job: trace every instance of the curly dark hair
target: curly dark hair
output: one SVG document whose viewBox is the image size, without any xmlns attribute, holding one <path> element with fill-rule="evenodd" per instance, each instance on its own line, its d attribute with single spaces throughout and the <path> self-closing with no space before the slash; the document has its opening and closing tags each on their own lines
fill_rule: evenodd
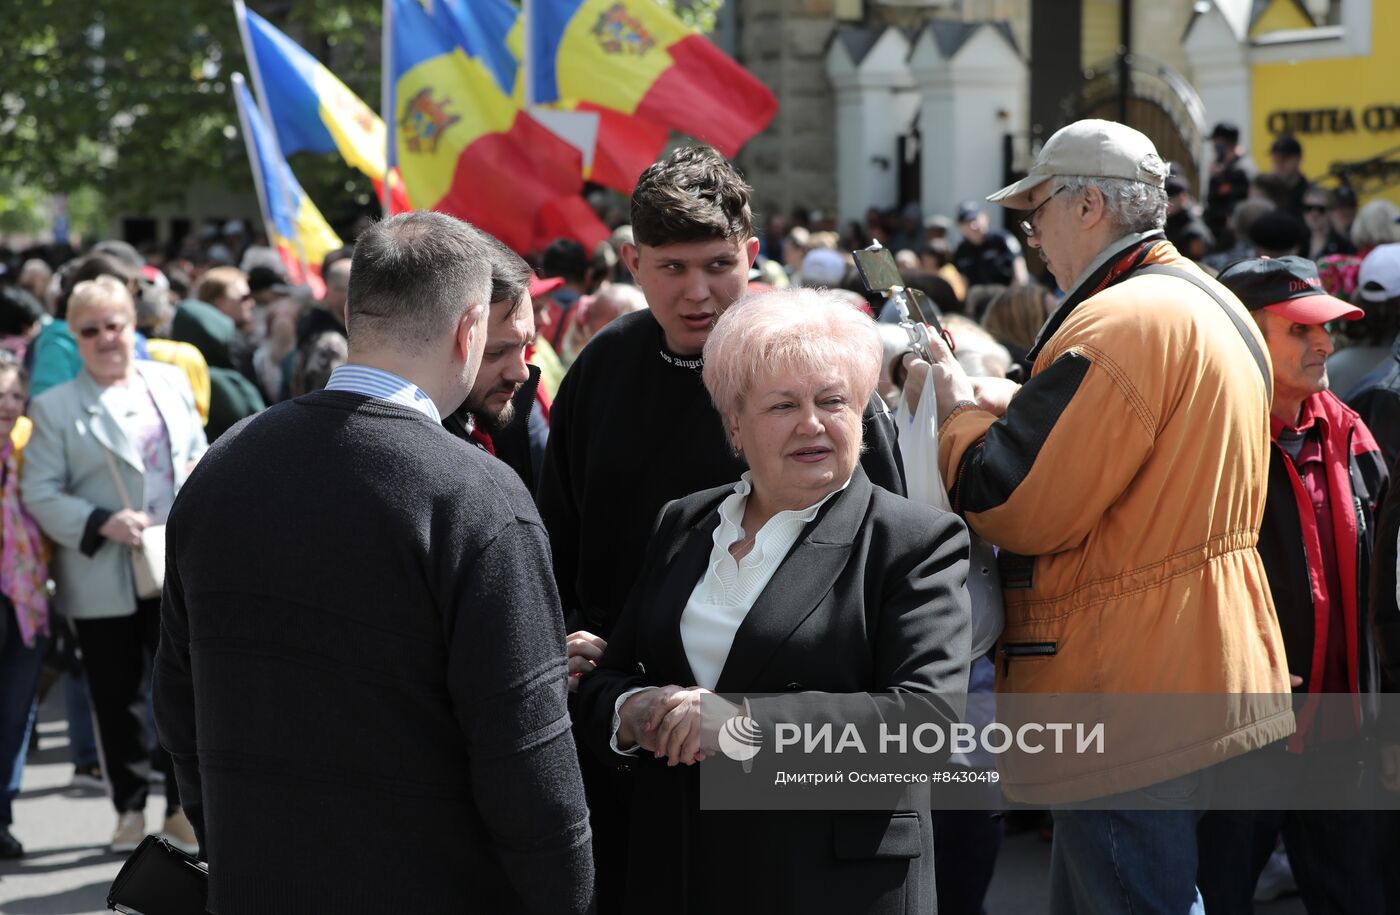
<svg viewBox="0 0 1400 915">
<path fill-rule="evenodd" d="M 631 222 L 636 243 L 651 246 L 718 239 L 745 240 L 753 236 L 755 220 L 750 207 L 751 188 L 731 163 L 709 146 L 682 147 L 647 168 L 640 177 L 631 197 Z"/>
</svg>

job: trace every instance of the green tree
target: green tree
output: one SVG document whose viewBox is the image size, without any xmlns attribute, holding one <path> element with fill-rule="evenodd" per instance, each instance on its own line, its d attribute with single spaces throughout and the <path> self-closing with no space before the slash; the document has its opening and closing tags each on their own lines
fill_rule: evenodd
<svg viewBox="0 0 1400 915">
<path fill-rule="evenodd" d="M 156 203 L 182 201 L 190 187 L 202 181 L 224 181 L 229 187 L 251 189 L 251 177 L 228 82 L 232 71 L 248 72 L 230 0 L 9 0 L 0 14 L 0 176 L 0 227 L 34 224 L 50 193 L 98 195 L 95 212 L 139 212 Z M 382 0 L 250 0 L 249 6 L 300 42 L 371 106 L 379 106 Z M 333 225 L 347 225 L 361 209 L 374 207 L 372 184 L 334 155 L 297 154 L 291 162 L 302 185 Z M 657 0 L 701 30 L 711 30 L 723 0 Z"/>
<path fill-rule="evenodd" d="M 202 180 L 222 180 L 233 188 L 252 186 L 228 81 L 231 72 L 247 70 L 231 4 L 228 0 L 25 0 L 0 15 L 0 170 L 14 186 L 45 194 L 93 188 L 105 198 L 109 211 L 138 211 L 156 203 L 182 200 L 188 188 Z M 334 70 L 353 89 L 377 103 L 380 5 L 376 0 L 286 0 L 254 3 L 252 7 L 301 40 L 319 58 L 333 61 Z M 298 156 L 294 167 L 313 199 L 367 198 L 368 186 L 334 157 Z"/>
<path fill-rule="evenodd" d="M 687 24 L 705 33 L 712 32 L 716 25 L 718 12 L 724 6 L 724 0 L 656 0 L 660 5 L 670 9 Z"/>
</svg>

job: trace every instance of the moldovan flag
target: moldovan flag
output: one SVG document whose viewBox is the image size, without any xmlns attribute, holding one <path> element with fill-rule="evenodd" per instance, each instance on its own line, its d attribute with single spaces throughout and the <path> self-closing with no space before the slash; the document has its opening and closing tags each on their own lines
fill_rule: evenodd
<svg viewBox="0 0 1400 915">
<path fill-rule="evenodd" d="M 463 47 L 463 33 L 453 11 L 440 0 L 430 0 L 427 9 L 420 0 L 385 0 L 386 117 L 391 123 L 390 163 L 401 173 L 409 205 L 417 209 L 433 209 L 459 217 L 494 235 L 511 248 L 523 252 L 544 246 L 561 232 L 557 220 L 545 225 L 540 216 L 558 198 L 577 195 L 581 188 L 582 153 L 533 119 L 501 86 L 491 62 Z M 610 235 L 606 227 L 589 210 L 585 219 L 568 218 L 565 233 L 590 249 Z"/>
<path fill-rule="evenodd" d="M 242 0 L 235 0 L 234 6 L 254 86 L 276 133 L 279 147 L 284 157 L 303 151 L 316 153 L 339 152 L 348 164 L 371 179 L 381 195 L 385 173 L 386 130 L 382 119 L 317 59 L 256 13 L 246 10 Z M 395 211 L 408 209 L 396 174 L 389 179 Z"/>
<path fill-rule="evenodd" d="M 576 131 L 561 130 L 560 124 L 548 115 L 549 111 L 565 112 L 575 117 L 593 118 L 583 150 L 585 179 L 627 194 L 631 193 L 642 171 L 658 159 L 671 133 L 668 127 L 641 117 L 625 114 L 584 101 L 559 100 L 547 106 L 530 106 L 531 113 L 549 128 L 579 146 Z M 503 90 L 517 97 L 523 97 L 519 78 L 525 71 L 517 64 L 524 51 L 524 16 L 507 0 L 444 0 L 454 10 L 466 36 L 463 42 L 469 54 L 486 58 Z M 473 50 L 473 42 L 483 50 L 479 53 Z"/>
<path fill-rule="evenodd" d="M 711 43 L 653 0 L 529 0 L 527 30 L 532 101 L 541 105 L 562 100 L 584 103 L 651 120 L 711 144 L 724 155 L 731 158 L 748 139 L 766 127 L 776 112 L 777 102 L 768 88 Z"/>
<path fill-rule="evenodd" d="M 315 205 L 303 191 L 286 162 L 278 152 L 275 138 L 266 124 L 241 75 L 234 73 L 232 80 L 245 142 L 270 244 L 276 249 L 293 283 L 310 285 L 318 297 L 325 294 L 319 271 L 325 256 L 344 244 L 326 222 Z"/>
</svg>

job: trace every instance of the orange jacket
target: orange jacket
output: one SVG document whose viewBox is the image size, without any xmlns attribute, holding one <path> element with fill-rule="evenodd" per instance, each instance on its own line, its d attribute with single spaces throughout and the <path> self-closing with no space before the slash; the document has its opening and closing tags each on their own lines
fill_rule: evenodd
<svg viewBox="0 0 1400 915">
<path fill-rule="evenodd" d="M 1139 720 L 1132 740 L 1116 740 L 1112 720 L 1106 732 L 1110 753 L 1047 764 L 1044 757 L 1003 759 L 1008 795 L 1033 802 L 1101 796 L 1155 784 L 1285 737 L 1294 730 L 1284 649 L 1257 543 L 1264 507 L 1270 440 L 1270 403 L 1267 348 L 1247 312 L 1235 297 L 1156 235 L 1111 257 L 1054 316 L 1043 334 L 1030 381 L 1014 397 L 1004 419 L 978 410 L 956 414 L 940 432 L 940 463 L 954 503 L 971 527 L 1000 548 L 1007 623 L 997 654 L 999 693 L 1080 694 L 1267 694 L 1257 700 L 1220 700 L 1217 715 L 1153 705 L 1157 723 L 1145 737 Z M 1225 306 L 1183 277 L 1141 274 L 1150 265 L 1171 265 L 1203 279 Z M 1121 719 L 1133 709 L 1131 698 L 1100 703 L 1101 713 Z"/>
</svg>

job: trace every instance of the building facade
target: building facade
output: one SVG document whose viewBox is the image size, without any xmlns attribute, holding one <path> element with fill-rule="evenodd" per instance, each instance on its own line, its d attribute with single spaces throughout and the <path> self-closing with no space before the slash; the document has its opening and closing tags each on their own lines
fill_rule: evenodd
<svg viewBox="0 0 1400 915">
<path fill-rule="evenodd" d="M 762 214 L 809 210 L 846 220 L 861 219 L 869 208 L 890 209 L 918 202 L 925 216 L 950 215 L 960 199 L 981 197 L 1023 172 L 1044 140 L 1065 123 L 1087 116 L 1122 120 L 1150 135 L 1161 152 L 1202 188 L 1209 170 L 1209 129 L 1220 120 L 1236 123 L 1261 168 L 1268 168 L 1268 146 L 1280 133 L 1293 133 L 1304 144 L 1304 172 L 1327 186 L 1347 181 L 1361 198 L 1400 195 L 1400 59 L 1385 52 L 1400 35 L 1400 4 L 1374 0 L 1201 0 L 1168 4 L 1152 0 L 873 0 L 746 0 L 727 4 L 720 40 L 779 96 L 780 111 L 771 128 L 750 142 L 740 156 Z"/>
</svg>

